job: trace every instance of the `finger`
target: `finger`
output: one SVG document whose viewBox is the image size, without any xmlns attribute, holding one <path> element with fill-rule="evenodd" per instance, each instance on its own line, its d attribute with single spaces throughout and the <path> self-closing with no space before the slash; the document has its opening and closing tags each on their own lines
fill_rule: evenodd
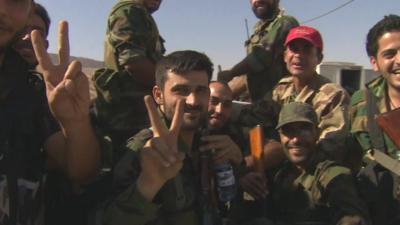
<svg viewBox="0 0 400 225">
<path fill-rule="evenodd" d="M 181 126 L 183 118 L 184 104 L 184 102 L 181 98 L 177 103 L 175 108 L 175 112 L 173 117 L 170 129 L 171 133 L 176 137 L 178 137 L 178 136 Z"/>
<path fill-rule="evenodd" d="M 39 31 L 37 30 L 33 30 L 31 33 L 31 39 L 32 45 L 34 49 L 35 55 L 37 59 L 39 64 L 44 71 L 49 70 L 52 65 L 53 65 L 50 58 L 49 54 L 48 54 L 46 49 L 45 44 L 43 37 Z M 44 73 L 44 77 L 46 80 L 46 76 Z"/>
<path fill-rule="evenodd" d="M 69 64 L 70 50 L 69 43 L 68 24 L 66 21 L 62 21 L 59 23 L 58 38 L 58 49 L 59 61 L 60 65 L 65 65 L 65 66 Z"/>
<path fill-rule="evenodd" d="M 80 62 L 75 60 L 68 66 L 68 68 L 65 74 L 64 79 L 74 80 L 75 78 L 81 74 L 82 66 Z M 59 75 L 62 76 L 62 74 Z"/>
<path fill-rule="evenodd" d="M 159 136 L 162 137 L 166 136 L 168 131 L 165 125 L 162 121 L 159 115 L 154 101 L 152 97 L 153 96 L 147 95 L 144 98 L 144 100 L 153 131 L 155 137 Z"/>
<path fill-rule="evenodd" d="M 176 155 L 172 150 L 171 152 L 170 147 L 163 139 L 156 137 L 150 140 L 150 147 L 157 151 L 160 156 L 166 161 L 171 164 L 175 163 L 177 160 Z"/>
<path fill-rule="evenodd" d="M 159 164 L 165 167 L 170 167 L 171 165 L 168 161 L 163 158 L 159 153 L 152 148 L 150 147 L 144 147 L 141 151 L 141 157 L 144 158 L 151 159 L 151 161 Z"/>
</svg>

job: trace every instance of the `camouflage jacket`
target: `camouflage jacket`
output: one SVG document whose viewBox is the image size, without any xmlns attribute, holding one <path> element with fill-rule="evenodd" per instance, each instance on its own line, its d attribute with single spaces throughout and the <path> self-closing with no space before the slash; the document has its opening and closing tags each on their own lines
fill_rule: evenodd
<svg viewBox="0 0 400 225">
<path fill-rule="evenodd" d="M 44 183 L 46 171 L 45 155 L 43 151 L 43 145 L 48 138 L 60 129 L 52 116 L 48 107 L 44 82 L 39 74 L 28 71 L 30 67 L 14 50 L 7 50 L 3 62 L 0 66 L 0 185 L 0 224 L 9 225 L 17 224 L 26 225 L 43 224 L 44 214 Z"/>
<path fill-rule="evenodd" d="M 165 51 L 163 44 L 163 40 L 160 35 L 154 19 L 144 6 L 137 0 L 122 0 L 113 7 L 108 18 L 105 45 L 105 54 L 104 59 L 106 67 L 115 71 L 121 70 L 126 63 L 145 57 L 153 62 L 157 62 Z"/>
<path fill-rule="evenodd" d="M 124 69 L 124 65 L 130 62 L 144 58 L 148 59 L 155 63 L 161 58 L 165 50 L 163 46 L 163 41 L 159 34 L 155 21 L 139 0 L 122 0 L 114 6 L 109 16 L 108 20 L 105 44 L 105 68 L 96 71 L 93 77 L 93 81 L 96 88 L 97 98 L 95 101 L 95 110 L 97 113 L 97 122 L 112 139 L 114 145 L 119 147 L 124 141 L 149 125 L 147 113 L 143 100 L 143 96 L 151 94 L 151 88 L 143 86 L 135 77 L 135 75 Z"/>
<path fill-rule="evenodd" d="M 293 78 L 291 77 L 284 78 L 278 83 L 273 92 L 273 101 L 275 101 L 281 105 L 296 101 L 308 103 L 312 105 L 318 116 L 319 122 L 318 126 L 320 131 L 320 137 L 319 142 L 323 147 L 323 148 L 331 159 L 340 160 L 342 159 L 344 152 L 338 152 L 338 146 L 341 143 L 345 143 L 346 136 L 348 135 L 348 120 L 347 113 L 350 98 L 345 90 L 341 87 L 333 83 L 328 79 L 320 75 L 316 74 L 311 83 L 303 88 L 300 93 L 296 93 L 293 82 Z"/>
<path fill-rule="evenodd" d="M 367 104 L 365 90 L 360 90 L 353 94 L 351 101 L 349 113 L 351 127 L 350 132 L 357 139 L 365 153 L 372 148 L 372 145 L 368 128 Z M 387 85 L 385 80 L 381 75 L 379 77 L 373 80 L 366 85 L 366 89 L 367 87 L 377 99 L 376 106 L 379 113 L 383 113 L 388 111 L 388 107 L 386 102 L 386 93 Z M 386 148 L 387 153 L 394 158 L 398 159 L 399 152 L 394 144 L 386 134 L 384 134 L 384 141 Z"/>
<path fill-rule="evenodd" d="M 252 101 L 256 101 L 260 99 L 269 91 L 273 88 L 276 84 L 287 72 L 285 64 L 283 60 L 284 42 L 287 34 L 291 28 L 298 26 L 298 21 L 293 17 L 284 15 L 281 10 L 272 20 L 260 21 L 254 26 L 254 32 L 246 43 L 247 53 L 246 62 L 250 65 L 252 73 L 247 74 L 248 87 Z"/>
<path fill-rule="evenodd" d="M 189 225 L 200 224 L 201 218 L 200 198 L 201 192 L 199 164 L 199 153 L 197 149 L 199 138 L 195 137 L 192 151 L 182 142 L 177 141 L 179 150 L 188 153 L 185 158 L 182 169 L 176 177 L 168 181 L 162 188 L 156 196 L 153 202 L 146 201 L 142 195 L 136 190 L 136 182 L 141 170 L 140 165 L 139 152 L 143 147 L 146 141 L 153 136 L 151 129 L 146 129 L 129 139 L 125 151 L 127 152 L 114 169 L 114 182 L 116 197 L 112 199 L 110 203 L 105 206 L 102 213 L 101 224 L 162 225 Z"/>
<path fill-rule="evenodd" d="M 283 224 L 289 224 L 293 225 L 300 224 L 304 225 L 325 224 L 355 224 L 368 224 L 369 216 L 365 203 L 360 199 L 356 189 L 354 179 L 350 170 L 331 161 L 317 161 L 299 174 L 292 163 L 288 162 L 278 171 L 273 180 L 272 189 L 270 190 L 274 212 L 274 220 L 279 221 Z"/>
</svg>

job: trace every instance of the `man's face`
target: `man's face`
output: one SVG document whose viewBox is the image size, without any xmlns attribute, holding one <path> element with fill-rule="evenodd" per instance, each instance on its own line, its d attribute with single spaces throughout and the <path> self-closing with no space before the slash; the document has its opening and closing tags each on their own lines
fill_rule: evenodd
<svg viewBox="0 0 400 225">
<path fill-rule="evenodd" d="M 46 45 L 48 45 L 47 38 L 46 30 L 46 26 L 45 23 L 41 17 L 36 14 L 31 14 L 28 21 L 26 26 L 21 36 L 19 36 L 14 45 L 14 47 L 17 51 L 30 65 L 35 66 L 38 64 L 31 41 L 30 35 L 31 31 L 35 30 L 35 29 L 39 31 L 42 36 L 46 41 Z"/>
<path fill-rule="evenodd" d="M 32 0 L 0 0 L 0 50 L 6 48 L 11 41 L 19 31 L 23 29 L 26 23 L 31 10 Z"/>
<path fill-rule="evenodd" d="M 312 77 L 315 73 L 317 65 L 320 63 L 320 57 L 318 56 L 318 52 L 317 48 L 307 41 L 303 39 L 295 39 L 289 43 L 285 50 L 284 55 L 284 60 L 286 64 L 287 68 L 291 75 L 297 77 L 301 79 L 308 79 Z"/>
<path fill-rule="evenodd" d="M 315 150 L 316 146 L 316 142 L 318 138 L 318 134 L 317 129 L 313 124 L 305 122 L 294 122 L 285 125 L 279 129 L 281 143 L 284 148 L 285 153 L 291 162 L 296 165 L 304 165 L 310 157 Z"/>
<path fill-rule="evenodd" d="M 218 82 L 210 83 L 210 99 L 208 107 L 208 128 L 216 130 L 223 128 L 229 120 L 232 108 L 232 98 L 233 100 L 232 92 L 228 87 Z"/>
<path fill-rule="evenodd" d="M 371 57 L 370 61 L 375 71 L 382 73 L 388 84 L 389 88 L 393 88 L 398 91 L 400 91 L 400 31 L 393 32 L 389 32 L 384 34 L 378 41 L 378 51 L 376 57 Z"/>
<path fill-rule="evenodd" d="M 168 120 L 172 120 L 178 100 L 183 99 L 185 103 L 183 119 L 181 130 L 188 130 L 192 131 L 198 129 L 203 122 L 204 124 L 207 114 L 207 108 L 210 92 L 208 85 L 208 77 L 206 71 L 191 71 L 184 75 L 178 75 L 169 71 L 164 85 L 164 89 L 162 92 L 156 85 L 153 90 L 153 94 L 157 103 L 158 104 Z"/>
<path fill-rule="evenodd" d="M 147 9 L 150 13 L 152 13 L 158 10 L 160 5 L 162 1 L 163 0 L 144 0 L 144 4 Z"/>
<path fill-rule="evenodd" d="M 251 6 L 254 13 L 257 18 L 262 19 L 262 20 L 271 18 L 275 12 L 278 7 L 278 1 L 276 0 L 250 0 Z"/>
</svg>

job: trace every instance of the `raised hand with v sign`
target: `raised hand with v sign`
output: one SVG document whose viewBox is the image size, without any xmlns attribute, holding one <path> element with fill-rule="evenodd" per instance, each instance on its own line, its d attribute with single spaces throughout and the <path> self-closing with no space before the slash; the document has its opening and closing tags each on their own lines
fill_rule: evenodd
<svg viewBox="0 0 400 225">
<path fill-rule="evenodd" d="M 89 93 L 89 86 L 88 79 L 82 71 L 81 63 L 77 61 L 70 62 L 70 55 L 68 35 L 68 24 L 65 20 L 59 23 L 58 48 L 59 64 L 54 66 L 46 49 L 44 39 L 38 30 L 32 31 L 32 42 L 36 56 L 43 73 L 49 105 L 52 112 L 58 121 L 63 124 L 78 120 L 86 119 L 89 113 L 90 100 Z"/>
<path fill-rule="evenodd" d="M 68 34 L 68 26 L 67 22 L 63 21 L 59 23 L 58 44 L 58 48 L 59 64 L 55 65 L 52 62 L 45 46 L 45 42 L 39 31 L 35 30 L 31 32 L 32 42 L 36 57 L 41 68 L 45 84 L 49 107 L 53 115 L 58 121 L 61 127 L 62 132 L 58 132 L 50 136 L 45 142 L 44 147 L 48 155 L 49 164 L 53 165 L 58 168 L 64 170 L 71 180 L 80 183 L 84 183 L 97 174 L 100 158 L 100 152 L 97 140 L 91 125 L 89 114 L 90 100 L 88 79 L 82 71 L 80 62 L 76 61 L 69 63 L 70 58 Z"/>
<path fill-rule="evenodd" d="M 141 166 L 142 170 L 137 182 L 137 187 L 139 191 L 147 200 L 151 201 L 163 185 L 170 179 L 175 177 L 181 169 L 183 165 L 184 153 L 179 151 L 178 150 L 178 138 L 182 122 L 183 116 L 184 101 L 181 100 L 176 104 L 175 113 L 172 120 L 170 128 L 168 129 L 162 120 L 159 115 L 154 101 L 151 96 L 145 96 L 144 100 L 147 108 L 154 136 L 146 144 L 140 153 Z"/>
</svg>

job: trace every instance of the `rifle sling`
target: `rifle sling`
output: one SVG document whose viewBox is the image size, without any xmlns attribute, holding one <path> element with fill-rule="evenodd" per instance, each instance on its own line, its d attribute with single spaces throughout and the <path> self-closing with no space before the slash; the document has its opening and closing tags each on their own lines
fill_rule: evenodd
<svg viewBox="0 0 400 225">
<path fill-rule="evenodd" d="M 378 163 L 385 168 L 397 175 L 400 176 L 400 161 L 394 159 L 387 155 L 385 151 L 386 147 L 384 143 L 383 132 L 378 126 L 375 120 L 375 116 L 379 114 L 376 103 L 377 103 L 377 99 L 375 95 L 366 87 L 367 110 L 367 114 L 368 120 L 367 124 L 369 131 L 370 135 L 370 139 L 373 147 L 371 152 L 374 159 Z"/>
</svg>

